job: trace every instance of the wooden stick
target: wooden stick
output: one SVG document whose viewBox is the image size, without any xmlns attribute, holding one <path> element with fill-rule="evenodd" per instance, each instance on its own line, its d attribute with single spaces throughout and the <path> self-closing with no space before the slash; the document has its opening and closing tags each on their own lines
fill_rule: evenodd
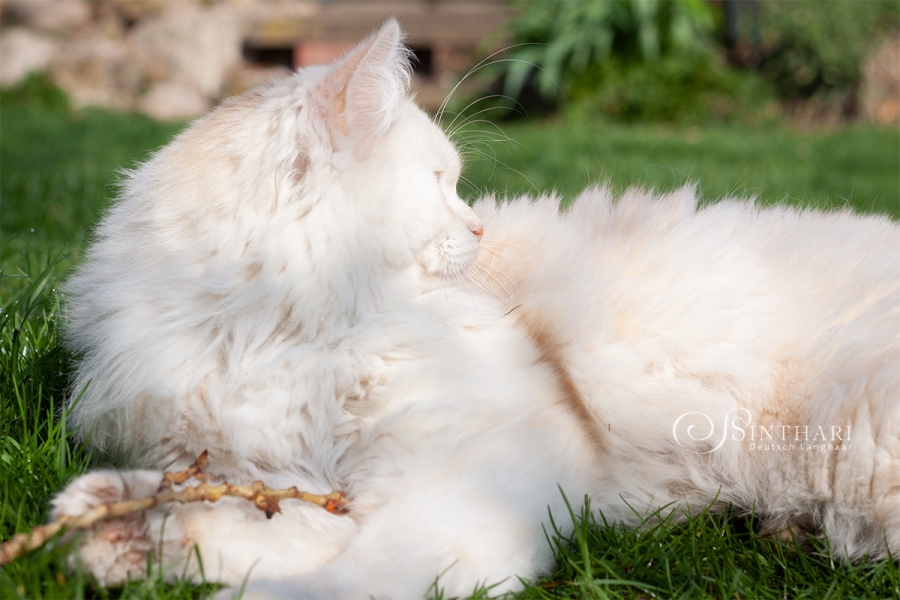
<svg viewBox="0 0 900 600">
<path fill-rule="evenodd" d="M 171 488 L 174 485 L 179 485 L 192 478 L 202 481 L 206 481 L 216 476 L 206 473 L 206 468 L 208 465 L 208 451 L 204 450 L 192 464 L 184 470 L 173 473 L 168 471 L 163 474 L 163 479 L 159 486 L 158 491 Z"/>
<path fill-rule="evenodd" d="M 158 492 L 153 496 L 114 503 L 103 503 L 81 515 L 75 516 L 62 515 L 53 522 L 33 528 L 30 532 L 17 535 L 0 545 L 0 565 L 4 565 L 24 554 L 41 546 L 57 533 L 72 529 L 89 529 L 97 523 L 172 502 L 182 503 L 204 501 L 216 502 L 224 496 L 240 497 L 251 501 L 270 518 L 280 511 L 279 500 L 295 499 L 315 504 L 334 514 L 344 514 L 348 512 L 347 499 L 343 493 L 337 492 L 321 495 L 300 491 L 295 487 L 280 489 L 268 488 L 258 480 L 249 485 L 232 485 L 226 482 L 211 485 L 207 480 L 213 477 L 205 472 L 208 454 L 204 451 L 194 464 L 182 471 L 175 473 L 165 472 Z M 189 479 L 201 479 L 201 483 L 178 490 L 172 489 L 172 485 L 180 485 Z"/>
</svg>

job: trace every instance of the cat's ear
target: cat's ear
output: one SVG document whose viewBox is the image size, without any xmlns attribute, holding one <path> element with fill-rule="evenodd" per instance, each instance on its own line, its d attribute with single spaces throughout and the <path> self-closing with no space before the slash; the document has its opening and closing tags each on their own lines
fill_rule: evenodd
<svg viewBox="0 0 900 600">
<path fill-rule="evenodd" d="M 406 94 L 409 83 L 409 52 L 402 43 L 403 35 L 396 20 L 391 18 L 374 34 L 359 44 L 338 63 L 336 68 L 316 92 L 318 104 L 326 125 L 331 143 L 336 152 L 355 146 L 365 146 L 368 141 L 388 128 L 399 101 Z"/>
</svg>

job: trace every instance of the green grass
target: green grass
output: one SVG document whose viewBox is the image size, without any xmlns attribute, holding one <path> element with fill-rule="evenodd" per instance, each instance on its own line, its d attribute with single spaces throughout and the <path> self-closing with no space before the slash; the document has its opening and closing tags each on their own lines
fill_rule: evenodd
<svg viewBox="0 0 900 600">
<path fill-rule="evenodd" d="M 456 138 L 468 163 L 461 192 L 473 197 L 486 190 L 507 194 L 533 194 L 553 189 L 570 199 L 586 186 L 609 181 L 617 190 L 633 185 L 666 190 L 696 182 L 706 202 L 729 196 L 755 198 L 766 204 L 780 203 L 825 208 L 853 207 L 857 211 L 887 213 L 900 218 L 900 134 L 895 130 L 858 127 L 839 130 L 804 132 L 771 125 L 761 129 L 738 125 L 680 129 L 657 126 L 626 126 L 561 120 L 557 121 L 505 125 L 500 129 L 492 125 L 463 126 Z"/>
<path fill-rule="evenodd" d="M 37 92 L 0 94 L 0 495 L 0 540 L 45 520 L 51 495 L 89 465 L 85 452 L 70 440 L 62 405 L 72 360 L 58 344 L 59 310 L 58 285 L 84 249 L 91 227 L 114 194 L 118 170 L 136 165 L 180 128 L 140 117 L 97 111 L 72 112 L 62 99 L 37 86 Z M 739 127 L 687 130 L 560 121 L 505 125 L 501 134 L 489 126 L 466 126 L 460 136 L 467 143 L 469 159 L 461 192 L 470 197 L 488 189 L 511 194 L 556 188 L 568 199 L 585 185 L 607 180 L 617 189 L 636 184 L 667 189 L 695 180 L 708 201 L 728 194 L 753 195 L 768 203 L 783 201 L 827 207 L 846 206 L 900 216 L 900 132 L 859 127 L 831 132 L 801 132 L 777 127 L 761 130 Z M 522 598 L 592 597 L 605 598 L 690 597 L 900 597 L 900 575 L 894 562 L 854 565 L 833 564 L 822 543 L 809 555 L 755 536 L 751 519 L 706 515 L 685 525 L 656 524 L 634 531 L 602 526 L 596 513 L 577 515 L 580 525 L 570 540 L 549 536 L 559 558 L 557 571 L 545 580 L 528 586 Z M 110 592 L 91 586 L 78 571 L 67 571 L 55 543 L 0 569 L 0 597 L 110 597 Z M 180 598 L 204 596 L 210 586 L 168 585 L 152 581 L 133 583 L 111 597 Z"/>
<path fill-rule="evenodd" d="M 91 227 L 108 204 L 121 170 L 136 166 L 181 128 L 177 125 L 159 123 L 145 117 L 92 110 L 74 113 L 68 109 L 64 99 L 53 98 L 35 102 L 34 95 L 47 90 L 40 88 L 24 98 L 6 92 L 0 97 L 0 197 L 2 204 L 0 231 L 2 242 L 2 266 L 4 274 L 14 271 L 29 252 L 64 253 L 59 269 L 66 270 L 85 246 Z"/>
<path fill-rule="evenodd" d="M 558 564 L 557 571 L 543 581 L 529 585 L 521 596 L 530 599 L 569 597 L 613 598 L 874 598 L 897 597 L 900 592 L 900 575 L 897 564 L 891 561 L 853 565 L 837 565 L 831 560 L 828 546 L 820 540 L 812 540 L 812 548 L 804 551 L 796 546 L 756 536 L 753 519 L 706 513 L 684 524 L 673 525 L 664 518 L 637 530 L 629 530 L 608 524 L 587 506 L 579 515 L 569 515 L 579 525 L 569 538 L 555 537 L 553 542 Z"/>
</svg>

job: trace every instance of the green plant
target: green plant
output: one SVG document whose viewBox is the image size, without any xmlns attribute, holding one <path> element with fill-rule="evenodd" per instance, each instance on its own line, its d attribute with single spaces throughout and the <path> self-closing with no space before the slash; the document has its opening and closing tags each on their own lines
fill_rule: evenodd
<svg viewBox="0 0 900 600">
<path fill-rule="evenodd" d="M 767 119 L 774 95 L 769 85 L 755 75 L 725 68 L 710 52 L 693 51 L 670 55 L 651 63 L 641 64 L 618 60 L 610 60 L 593 65 L 576 78 L 572 87 L 570 111 L 592 118 L 605 118 L 625 122 L 656 122 L 692 124 L 740 120 L 747 122 L 759 122 Z"/>
<path fill-rule="evenodd" d="M 11 105 L 28 107 L 34 109 L 55 112 L 65 112 L 70 106 L 68 98 L 64 91 L 54 85 L 45 73 L 36 72 L 31 74 L 17 86 L 0 90 L 0 105 L 10 106 Z"/>
<path fill-rule="evenodd" d="M 0 539 L 5 540 L 14 534 L 46 519 L 48 503 L 53 494 L 75 474 L 87 469 L 87 461 L 81 449 L 71 442 L 63 408 L 70 358 L 58 344 L 59 297 L 55 289 L 59 257 L 31 257 L 14 272 L 4 271 L 0 276 L 0 438 Z M 26 594 L 26 587 L 35 591 L 55 587 L 54 574 L 61 562 L 53 552 L 46 552 L 39 560 L 41 568 L 29 568 L 24 562 L 0 568 L 0 596 L 13 597 Z"/>
<path fill-rule="evenodd" d="M 538 90 L 546 98 L 555 99 L 566 92 L 574 79 L 594 64 L 611 56 L 643 62 L 652 62 L 668 54 L 696 48 L 705 44 L 712 27 L 712 13 L 704 0 L 607 0 L 569 1 L 563 0 L 551 2 L 520 2 L 521 12 L 508 26 L 514 45 L 503 60 L 504 93 L 514 98 L 520 95 L 529 77 L 533 77 Z"/>
<path fill-rule="evenodd" d="M 841 93 L 845 95 L 853 90 L 859 81 L 862 63 L 879 37 L 879 33 L 900 27 L 900 9 L 894 0 L 810 0 L 799 2 L 786 2 L 782 0 L 764 0 L 761 13 L 764 59 L 761 72 L 772 81 L 782 97 L 788 99 L 807 98 L 815 94 Z"/>
</svg>

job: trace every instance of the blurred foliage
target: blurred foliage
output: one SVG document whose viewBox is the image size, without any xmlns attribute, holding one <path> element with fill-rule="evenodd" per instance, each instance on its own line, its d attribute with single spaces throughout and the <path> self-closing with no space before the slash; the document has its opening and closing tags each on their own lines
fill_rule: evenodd
<svg viewBox="0 0 900 600">
<path fill-rule="evenodd" d="M 544 98 L 553 99 L 567 92 L 574 79 L 592 65 L 614 56 L 651 63 L 666 55 L 696 48 L 707 44 L 713 27 L 713 19 L 710 7 L 704 0 L 595 0 L 591 1 L 519 1 L 520 14 L 509 23 L 509 31 L 515 44 L 506 55 L 502 66 L 504 78 L 504 94 L 514 98 L 519 96 L 530 77 Z"/>
<path fill-rule="evenodd" d="M 604 117 L 626 122 L 660 122 L 686 124 L 739 120 L 751 123 L 768 122 L 780 114 L 779 102 L 792 103 L 816 96 L 841 109 L 844 116 L 853 116 L 862 65 L 884 32 L 900 27 L 900 3 L 896 0 L 741 0 L 731 6 L 741 18 L 741 37 L 737 48 L 721 44 L 725 36 L 725 5 L 704 0 L 517 0 L 518 15 L 506 26 L 512 46 L 485 71 L 493 83 L 493 92 L 508 97 L 495 102 L 508 109 L 514 105 L 531 115 L 559 108 L 595 119 Z"/>
<path fill-rule="evenodd" d="M 885 31 L 900 28 L 900 4 L 895 0 L 812 0 L 792 2 L 781 0 L 763 0 L 761 14 L 764 56 L 761 67 L 763 73 L 775 86 L 780 96 L 787 99 L 808 98 L 815 94 L 852 91 L 859 82 L 863 62 Z"/>
<path fill-rule="evenodd" d="M 747 122 L 762 122 L 770 119 L 776 112 L 773 105 L 774 95 L 770 86 L 757 76 L 728 68 L 713 54 L 701 50 L 672 55 L 644 64 L 615 59 L 594 65 L 578 76 L 573 84 L 568 112 L 587 118 L 608 118 L 627 123 L 635 122 L 693 124 L 739 120 Z"/>
<path fill-rule="evenodd" d="M 69 108 L 69 101 L 65 92 L 53 84 L 46 73 L 31 73 L 23 82 L 16 86 L 0 88 L 0 107 L 14 106 L 24 108 L 54 112 L 66 112 Z"/>
</svg>

